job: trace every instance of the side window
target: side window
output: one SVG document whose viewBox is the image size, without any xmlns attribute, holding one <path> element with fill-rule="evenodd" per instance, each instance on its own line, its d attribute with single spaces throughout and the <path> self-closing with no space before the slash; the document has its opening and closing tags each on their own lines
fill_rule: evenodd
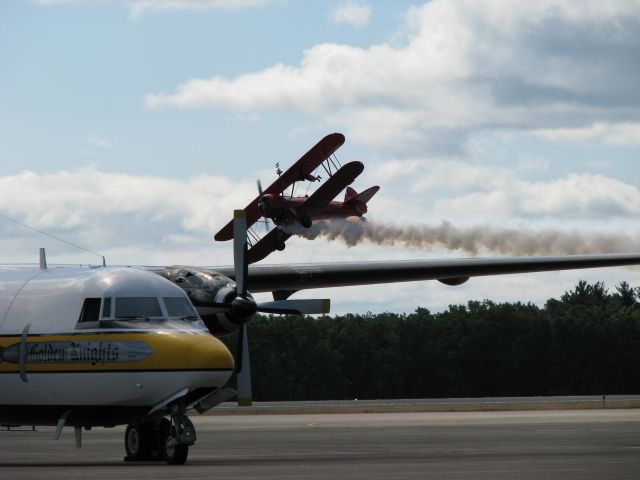
<svg viewBox="0 0 640 480">
<path fill-rule="evenodd" d="M 101 298 L 86 298 L 83 305 L 79 320 L 79 322 L 89 322 L 98 321 L 99 317 L 100 308 L 101 302 Z"/>
<path fill-rule="evenodd" d="M 111 297 L 104 298 L 102 313 L 101 319 L 109 319 L 111 316 L 111 299 Z"/>
</svg>

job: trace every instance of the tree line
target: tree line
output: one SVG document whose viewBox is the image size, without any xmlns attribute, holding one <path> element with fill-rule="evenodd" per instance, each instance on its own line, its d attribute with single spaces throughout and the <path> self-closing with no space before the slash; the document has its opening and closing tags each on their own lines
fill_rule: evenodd
<svg viewBox="0 0 640 480">
<path fill-rule="evenodd" d="M 496 303 L 490 300 L 470 301 L 465 305 L 453 305 L 438 314 L 421 307 L 411 314 L 382 313 L 378 314 L 322 316 L 318 318 L 293 316 L 258 316 L 248 325 L 254 400 L 299 400 L 389 398 L 630 394 L 640 393 L 640 287 L 633 288 L 625 281 L 609 292 L 602 283 L 591 284 L 583 281 L 558 299 L 549 299 L 542 308 L 530 303 Z"/>
</svg>

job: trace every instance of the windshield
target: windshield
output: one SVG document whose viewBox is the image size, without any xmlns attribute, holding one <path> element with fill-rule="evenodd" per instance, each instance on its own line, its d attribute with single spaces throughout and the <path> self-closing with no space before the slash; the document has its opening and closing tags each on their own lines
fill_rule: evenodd
<svg viewBox="0 0 640 480">
<path fill-rule="evenodd" d="M 161 298 L 155 297 L 118 297 L 114 298 L 105 298 L 102 313 L 101 328 L 140 328 L 141 323 L 161 324 L 162 328 L 177 329 L 189 329 L 208 330 L 195 309 L 187 297 L 165 297 Z M 113 300 L 113 307 L 110 306 Z M 109 315 L 113 312 L 113 316 Z"/>
<path fill-rule="evenodd" d="M 121 298 L 116 298 L 115 309 L 115 319 L 144 319 L 159 318 L 163 317 L 157 297 L 123 297 Z"/>
<path fill-rule="evenodd" d="M 198 318 L 195 310 L 187 298 L 183 297 L 164 297 L 163 300 L 169 317 L 178 317 L 186 319 L 196 319 Z"/>
</svg>

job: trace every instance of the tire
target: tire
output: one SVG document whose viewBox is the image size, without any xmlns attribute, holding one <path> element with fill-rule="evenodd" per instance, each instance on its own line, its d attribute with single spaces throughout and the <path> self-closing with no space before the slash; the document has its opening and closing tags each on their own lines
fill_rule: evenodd
<svg viewBox="0 0 640 480">
<path fill-rule="evenodd" d="M 160 460 L 164 460 L 164 446 L 171 430 L 171 422 L 166 418 L 161 418 L 154 426 L 152 445 L 150 452 L 151 458 L 156 461 Z"/>
<path fill-rule="evenodd" d="M 277 238 L 275 242 L 275 249 L 278 251 L 283 251 L 285 248 L 285 243 L 281 238 Z"/>
<path fill-rule="evenodd" d="M 129 424 L 125 432 L 125 448 L 127 455 L 127 459 L 134 461 L 149 458 L 152 441 L 152 426 L 147 422 L 141 423 Z"/>
<path fill-rule="evenodd" d="M 174 445 L 171 447 L 168 446 L 168 441 L 173 437 L 167 437 L 164 447 L 164 457 L 167 464 L 172 465 L 181 465 L 185 464 L 188 456 L 188 452 L 189 446 L 182 444 Z"/>
<path fill-rule="evenodd" d="M 304 214 L 299 217 L 299 221 L 300 223 L 303 227 L 308 229 L 309 228 L 312 226 L 312 219 L 306 214 Z"/>
</svg>

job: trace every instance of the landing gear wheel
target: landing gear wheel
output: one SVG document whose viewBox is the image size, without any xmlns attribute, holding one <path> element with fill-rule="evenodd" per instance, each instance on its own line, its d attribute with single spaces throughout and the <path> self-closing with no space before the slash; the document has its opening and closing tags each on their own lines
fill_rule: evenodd
<svg viewBox="0 0 640 480">
<path fill-rule="evenodd" d="M 153 460 L 158 460 L 160 461 L 164 459 L 164 447 L 171 430 L 171 422 L 166 418 L 161 418 L 157 424 L 154 432 L 153 443 L 151 450 L 151 456 Z"/>
<path fill-rule="evenodd" d="M 299 221 L 301 225 L 305 228 L 310 228 L 312 224 L 312 220 L 311 219 L 308 215 L 304 214 L 299 217 Z"/>
<path fill-rule="evenodd" d="M 127 455 L 127 460 L 134 461 L 149 458 L 153 441 L 153 425 L 149 422 L 142 422 L 144 423 L 128 424 L 125 434 L 125 447 Z"/>
<path fill-rule="evenodd" d="M 164 457 L 167 464 L 172 465 L 182 465 L 186 462 L 188 455 L 188 450 L 189 446 L 184 444 L 175 444 L 176 440 L 174 436 L 169 436 L 166 440 L 164 447 Z"/>
<path fill-rule="evenodd" d="M 285 244 L 284 240 L 281 239 L 283 238 L 277 238 L 275 241 L 275 249 L 278 251 L 283 251 L 285 248 Z"/>
</svg>

